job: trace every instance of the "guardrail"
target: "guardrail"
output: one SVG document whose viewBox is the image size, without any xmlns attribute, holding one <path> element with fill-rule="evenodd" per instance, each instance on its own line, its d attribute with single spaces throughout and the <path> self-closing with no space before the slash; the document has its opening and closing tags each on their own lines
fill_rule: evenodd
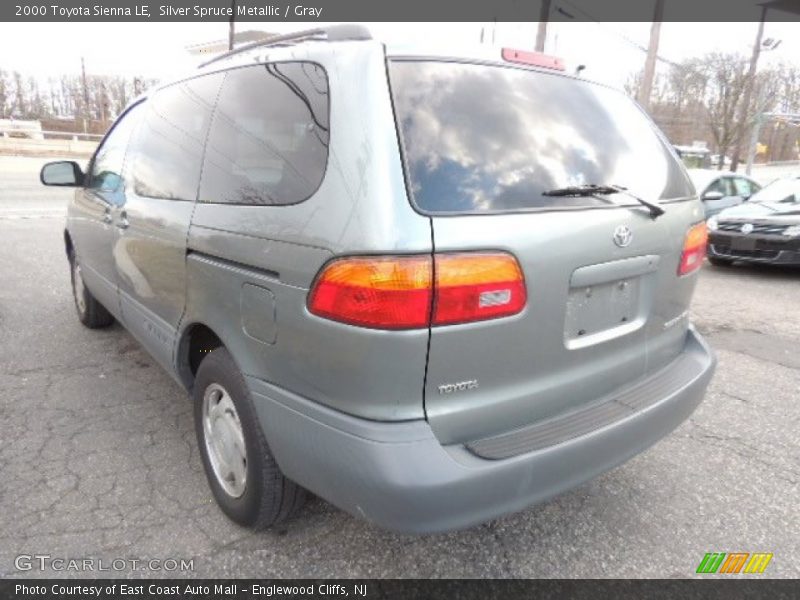
<svg viewBox="0 0 800 600">
<path fill-rule="evenodd" d="M 0 127 L 0 137 L 19 139 L 32 139 L 36 140 L 47 139 L 55 139 L 53 140 L 66 139 L 76 141 L 82 140 L 99 142 L 104 135 L 75 132 L 70 132 L 46 130 L 31 130 Z"/>
<path fill-rule="evenodd" d="M 103 136 L 99 135 L 74 132 L 46 131 L 38 131 L 33 135 L 25 135 L 31 133 L 15 129 L 0 129 L 0 154 L 13 155 L 36 156 L 91 157 Z"/>
</svg>

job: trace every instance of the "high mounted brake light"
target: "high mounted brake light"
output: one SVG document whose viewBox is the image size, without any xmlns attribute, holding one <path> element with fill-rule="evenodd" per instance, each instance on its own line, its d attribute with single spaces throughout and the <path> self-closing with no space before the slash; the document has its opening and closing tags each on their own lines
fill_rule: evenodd
<svg viewBox="0 0 800 600">
<path fill-rule="evenodd" d="M 708 234 L 706 222 L 701 222 L 691 227 L 688 231 L 686 235 L 677 275 L 681 276 L 689 274 L 699 269 L 705 256 L 708 239 Z"/>
<path fill-rule="evenodd" d="M 563 62 L 560 58 L 536 52 L 525 51 L 511 48 L 502 48 L 502 59 L 509 62 L 529 65 L 556 70 L 561 71 L 565 71 L 565 66 Z"/>
<path fill-rule="evenodd" d="M 308 308 L 311 313 L 329 319 L 354 325 L 379 329 L 398 330 L 487 320 L 516 314 L 524 308 L 526 301 L 525 282 L 516 258 L 503 252 L 475 253 L 439 254 L 433 260 L 428 256 L 359 257 L 337 259 L 327 265 L 318 276 L 309 294 Z"/>
</svg>

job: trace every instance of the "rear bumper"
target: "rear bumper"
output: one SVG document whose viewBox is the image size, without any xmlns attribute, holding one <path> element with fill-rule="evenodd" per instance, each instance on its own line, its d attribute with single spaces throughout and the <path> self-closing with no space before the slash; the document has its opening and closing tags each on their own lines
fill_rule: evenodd
<svg viewBox="0 0 800 600">
<path fill-rule="evenodd" d="M 657 399 L 644 403 L 645 408 L 627 413 L 623 418 L 557 444 L 500 460 L 485 460 L 461 446 L 441 446 L 425 421 L 390 423 L 373 422 L 338 413 L 252 378 L 248 379 L 262 426 L 278 463 L 286 475 L 342 509 L 390 529 L 420 533 L 463 528 L 530 506 L 571 488 L 623 462 L 655 443 L 683 422 L 700 403 L 716 364 L 712 351 L 691 327 L 680 360 L 690 359 L 692 370 L 680 369 L 684 380 Z M 655 390 L 644 381 L 642 390 Z"/>
</svg>

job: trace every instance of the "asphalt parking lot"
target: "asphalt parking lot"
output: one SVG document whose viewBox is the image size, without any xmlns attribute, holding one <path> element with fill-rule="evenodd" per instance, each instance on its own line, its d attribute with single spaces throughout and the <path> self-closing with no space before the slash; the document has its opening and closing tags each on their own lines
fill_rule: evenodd
<svg viewBox="0 0 800 600">
<path fill-rule="evenodd" d="M 70 192 L 43 188 L 37 180 L 41 159 L 0 157 L 0 406 L 0 577 L 57 575 L 95 576 L 99 574 L 16 569 L 18 555 L 104 559 L 193 559 L 193 570 L 180 574 L 203 577 L 691 577 L 706 552 L 770 552 L 775 555 L 764 576 L 800 578 L 800 270 L 744 267 L 702 269 L 692 311 L 694 322 L 716 350 L 720 364 L 705 401 L 687 423 L 650 450 L 622 466 L 547 503 L 467 531 L 415 538 L 383 531 L 314 498 L 298 518 L 273 531 L 255 534 L 233 525 L 217 509 L 206 483 L 196 446 L 189 402 L 184 393 L 118 324 L 100 332 L 83 329 L 74 313 L 62 240 L 65 205 Z M 126 566 L 118 576 L 149 577 L 172 573 Z"/>
</svg>

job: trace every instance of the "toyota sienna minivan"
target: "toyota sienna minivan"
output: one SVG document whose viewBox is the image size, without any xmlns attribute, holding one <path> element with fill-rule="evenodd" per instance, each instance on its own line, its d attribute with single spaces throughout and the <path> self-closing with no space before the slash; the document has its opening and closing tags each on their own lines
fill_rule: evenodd
<svg viewBox="0 0 800 600">
<path fill-rule="evenodd" d="M 89 329 L 120 322 L 191 395 L 198 443 L 210 487 L 221 509 L 237 523 L 263 529 L 297 512 L 308 490 L 351 513 L 387 528 L 418 533 L 462 528 L 533 505 L 590 479 L 646 449 L 685 420 L 702 399 L 716 363 L 708 346 L 689 323 L 688 310 L 707 240 L 702 207 L 678 157 L 645 113 L 622 92 L 566 74 L 560 60 L 531 52 L 485 48 L 459 53 L 384 46 L 360 26 L 337 26 L 259 41 L 216 58 L 185 78 L 150 91 L 130 104 L 105 137 L 85 170 L 73 162 L 49 163 L 40 173 L 43 184 L 75 186 L 64 235 L 78 317 Z"/>
</svg>

